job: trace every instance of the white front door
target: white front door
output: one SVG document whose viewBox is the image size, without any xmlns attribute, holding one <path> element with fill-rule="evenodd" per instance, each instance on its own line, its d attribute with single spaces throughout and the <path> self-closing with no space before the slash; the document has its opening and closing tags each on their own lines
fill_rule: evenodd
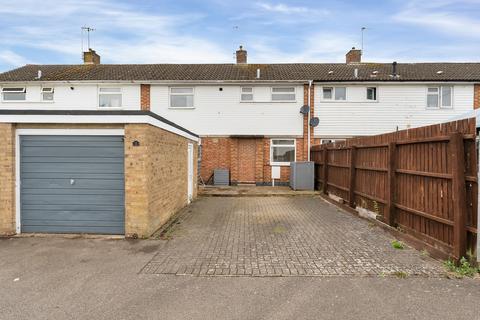
<svg viewBox="0 0 480 320">
<path fill-rule="evenodd" d="M 193 183 L 194 179 L 193 175 L 194 167 L 194 155 L 193 144 L 189 143 L 188 146 L 188 200 L 189 204 L 192 201 L 193 197 Z"/>
</svg>

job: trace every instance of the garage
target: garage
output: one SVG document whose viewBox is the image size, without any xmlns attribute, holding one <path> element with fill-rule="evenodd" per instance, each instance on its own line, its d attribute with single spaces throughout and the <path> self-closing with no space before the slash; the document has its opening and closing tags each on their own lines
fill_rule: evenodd
<svg viewBox="0 0 480 320">
<path fill-rule="evenodd" d="M 125 190 L 124 167 L 124 138 L 120 135 L 19 135 L 20 173 L 20 222 L 21 232 L 50 233 L 80 233 L 125 234 Z"/>
</svg>

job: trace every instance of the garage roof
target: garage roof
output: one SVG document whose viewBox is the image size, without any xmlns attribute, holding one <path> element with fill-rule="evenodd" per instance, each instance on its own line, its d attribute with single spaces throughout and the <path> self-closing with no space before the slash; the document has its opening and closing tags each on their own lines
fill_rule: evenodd
<svg viewBox="0 0 480 320">
<path fill-rule="evenodd" d="M 295 63 L 293 64 L 110 64 L 88 65 L 28 65 L 0 74 L 0 82 L 31 81 L 37 81 L 38 71 L 41 70 L 42 74 L 41 81 L 184 81 L 296 81 L 314 80 L 319 82 L 336 81 L 466 81 L 480 81 L 480 63 L 397 63 L 397 77 L 392 75 L 393 65 L 389 63 Z M 257 69 L 260 69 L 260 78 L 257 78 Z"/>
</svg>

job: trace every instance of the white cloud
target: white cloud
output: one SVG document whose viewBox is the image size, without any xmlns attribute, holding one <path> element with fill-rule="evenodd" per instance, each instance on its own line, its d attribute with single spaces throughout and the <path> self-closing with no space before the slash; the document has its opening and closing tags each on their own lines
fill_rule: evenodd
<svg viewBox="0 0 480 320">
<path fill-rule="evenodd" d="M 91 35 L 91 45 L 102 57 L 102 61 L 114 63 L 179 62 L 232 62 L 231 53 L 207 38 L 189 36 L 181 32 L 203 19 L 203 15 L 196 13 L 174 14 L 161 14 L 146 12 L 125 4 L 119 4 L 113 0 L 98 1 L 94 0 L 88 0 L 80 2 L 73 1 L 45 0 L 40 7 L 37 2 L 29 0 L 18 0 L 14 6 L 0 6 L 0 12 L 12 22 L 4 21 L 5 27 L 0 37 L 1 43 L 8 43 L 11 48 L 18 46 L 57 53 L 61 55 L 64 62 L 80 62 L 81 51 L 80 36 L 80 27 L 85 24 L 96 29 Z M 56 61 L 44 59 L 43 63 L 59 63 L 57 55 L 43 55 L 57 57 Z"/>
<path fill-rule="evenodd" d="M 266 11 L 271 13 L 286 14 L 307 14 L 312 15 L 327 14 L 330 13 L 326 10 L 320 10 L 303 6 L 293 6 L 282 3 L 273 4 L 264 2 L 260 2 L 256 4 L 260 8 Z"/>
<path fill-rule="evenodd" d="M 31 63 L 28 59 L 10 50 L 1 50 L 0 53 L 0 63 L 13 66 L 18 66 L 23 65 L 29 63 Z"/>
<path fill-rule="evenodd" d="M 459 13 L 455 10 L 455 6 L 464 5 L 480 4 L 480 0 L 465 0 L 461 1 L 443 0 L 439 0 L 427 2 L 422 2 L 414 0 L 407 3 L 406 7 L 398 13 L 393 16 L 394 20 L 402 23 L 425 27 L 437 32 L 454 36 L 459 37 L 480 38 L 480 19 L 470 17 L 464 14 Z"/>
<path fill-rule="evenodd" d="M 293 13 L 303 13 L 308 12 L 308 8 L 304 7 L 301 7 L 289 6 L 285 4 L 280 3 L 280 4 L 259 3 L 258 6 L 268 11 L 286 14 Z"/>
</svg>

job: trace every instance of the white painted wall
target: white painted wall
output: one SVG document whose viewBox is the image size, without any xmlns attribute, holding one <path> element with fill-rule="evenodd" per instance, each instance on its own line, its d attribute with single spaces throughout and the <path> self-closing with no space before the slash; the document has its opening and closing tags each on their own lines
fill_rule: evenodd
<svg viewBox="0 0 480 320">
<path fill-rule="evenodd" d="M 26 101 L 13 102 L 0 100 L 0 108 L 4 109 L 43 110 L 135 110 L 140 110 L 140 84 L 123 84 L 119 85 L 109 84 L 102 85 L 92 84 L 45 84 L 44 87 L 54 87 L 54 101 L 50 102 L 42 101 L 41 91 L 42 85 L 27 85 Z M 98 108 L 98 87 L 120 87 L 122 91 L 122 108 Z M 18 84 L 13 85 L 0 85 L 0 87 L 20 87 L 24 85 Z M 72 91 L 71 87 L 75 88 Z"/>
<path fill-rule="evenodd" d="M 301 136 L 303 132 L 302 117 L 299 110 L 303 103 L 303 89 L 301 85 L 296 86 L 296 102 L 271 102 L 271 86 L 263 85 L 254 87 L 255 102 L 240 102 L 240 85 L 198 85 L 194 87 L 194 108 L 182 110 L 169 108 L 169 87 L 164 85 L 151 85 L 151 111 L 160 115 L 200 135 L 259 135 L 282 136 Z M 218 88 L 223 88 L 222 92 Z"/>
<path fill-rule="evenodd" d="M 358 85 L 337 85 L 347 87 L 347 101 L 326 101 L 322 99 L 322 86 L 330 87 L 335 85 L 329 84 L 315 84 L 315 116 L 319 117 L 320 122 L 315 131 L 315 137 L 344 137 L 379 134 L 396 130 L 416 127 L 448 121 L 453 117 L 464 114 L 473 110 L 473 85 L 468 84 L 454 85 L 453 109 L 426 109 L 426 98 L 427 84 L 406 84 Z M 366 101 L 366 86 L 377 86 L 377 102 Z"/>
</svg>

